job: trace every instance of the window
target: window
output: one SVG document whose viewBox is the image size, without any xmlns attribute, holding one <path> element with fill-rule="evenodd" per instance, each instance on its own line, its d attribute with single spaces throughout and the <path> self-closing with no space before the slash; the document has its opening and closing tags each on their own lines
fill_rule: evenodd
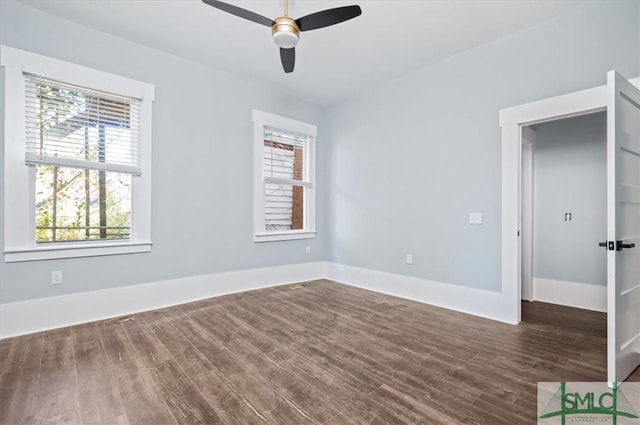
<svg viewBox="0 0 640 425">
<path fill-rule="evenodd" d="M 150 251 L 150 213 L 151 105 L 154 94 L 154 86 L 8 47 L 1 46 L 2 65 L 5 69 L 5 212 L 5 262 L 142 252 Z"/>
<path fill-rule="evenodd" d="M 315 148 L 316 126 L 271 114 L 253 110 L 254 130 L 254 171 L 255 175 L 254 188 L 254 241 L 259 242 L 311 238 L 315 237 Z"/>
</svg>

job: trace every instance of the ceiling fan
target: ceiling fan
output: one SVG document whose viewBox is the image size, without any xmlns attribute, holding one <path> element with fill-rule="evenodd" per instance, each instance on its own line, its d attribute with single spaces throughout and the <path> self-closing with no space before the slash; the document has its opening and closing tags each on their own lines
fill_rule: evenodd
<svg viewBox="0 0 640 425">
<path fill-rule="evenodd" d="M 349 20 L 361 15 L 361 8 L 356 5 L 340 7 L 317 12 L 294 20 L 288 16 L 288 0 L 284 4 L 284 15 L 273 20 L 239 7 L 225 2 L 214 0 L 201 0 L 206 4 L 229 13 L 271 28 L 273 41 L 280 49 L 280 56 L 285 73 L 290 73 L 294 70 L 295 60 L 295 47 L 299 39 L 300 32 L 323 28 Z"/>
</svg>

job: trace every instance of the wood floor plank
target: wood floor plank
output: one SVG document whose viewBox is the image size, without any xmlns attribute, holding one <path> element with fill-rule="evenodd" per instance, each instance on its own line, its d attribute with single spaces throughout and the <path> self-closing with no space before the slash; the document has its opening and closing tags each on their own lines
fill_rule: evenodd
<svg viewBox="0 0 640 425">
<path fill-rule="evenodd" d="M 339 412 L 337 408 L 330 399 L 314 389 L 303 381 L 296 379 L 295 375 L 289 373 L 260 353 L 249 344 L 242 341 L 242 333 L 238 334 L 235 329 L 228 328 L 215 319 L 221 316 L 200 314 L 191 316 L 194 321 L 213 336 L 224 342 L 225 348 L 236 361 L 244 365 L 243 369 L 248 370 L 262 381 L 262 385 L 268 385 L 275 391 L 289 404 L 305 417 L 314 419 L 321 423 L 327 420 Z M 281 409 L 282 405 L 277 408 Z"/>
<path fill-rule="evenodd" d="M 170 354 L 173 359 L 178 363 L 188 376 L 197 376 L 209 372 L 216 367 L 204 357 L 188 340 L 184 335 L 167 320 L 164 321 L 157 321 L 146 324 Z"/>
<path fill-rule="evenodd" d="M 353 400 L 351 404 L 343 413 L 345 414 L 359 424 L 377 424 L 412 425 L 416 422 L 408 422 L 383 406 L 377 403 L 367 396 L 359 395 Z"/>
<path fill-rule="evenodd" d="M 110 365 L 117 378 L 124 376 L 135 375 L 138 370 L 144 368 L 144 363 L 119 322 L 115 321 L 109 321 L 109 322 L 98 325 L 97 330 L 100 337 Z"/>
<path fill-rule="evenodd" d="M 266 419 L 262 416 L 231 387 L 223 376 L 212 363 L 193 346 L 182 333 L 177 330 L 168 320 L 155 320 L 146 323 L 150 330 L 154 333 L 186 375 L 191 377 L 191 381 L 223 423 L 230 425 L 250 425 L 267 424 Z"/>
<path fill-rule="evenodd" d="M 166 403 L 159 391 L 148 370 L 119 322 L 109 322 L 97 327 L 111 368 L 115 374 L 117 386 L 120 393 L 127 417 L 131 425 L 177 424 Z"/>
<path fill-rule="evenodd" d="M 0 425 L 18 425 L 35 423 L 38 408 L 37 401 L 37 392 L 44 340 L 44 333 L 14 339 L 5 367 L 5 371 L 0 380 Z"/>
<path fill-rule="evenodd" d="M 163 424 L 172 425 L 177 423 L 161 394 L 157 388 L 147 369 L 142 368 L 117 378 L 118 388 L 122 398 L 127 417 L 131 425 L 146 425 Z"/>
<path fill-rule="evenodd" d="M 358 394 L 358 390 L 350 385 L 347 379 L 341 379 L 341 377 L 334 374 L 317 365 L 301 355 L 280 363 L 284 368 L 292 373 L 299 379 L 308 383 L 322 393 L 326 395 L 342 410 L 348 407 Z"/>
<path fill-rule="evenodd" d="M 43 424 L 52 423 L 59 423 L 80 424 L 78 391 L 76 375 L 76 367 L 72 332 L 70 328 L 64 328 L 46 333 L 44 339 L 37 398 L 38 410 L 36 416 L 36 422 Z"/>
<path fill-rule="evenodd" d="M 351 315 L 346 315 L 348 326 L 340 327 L 340 321 L 338 324 L 332 323 L 329 329 L 332 330 L 338 327 L 343 332 L 350 329 L 352 334 L 359 331 L 362 334 L 368 335 L 372 334 L 376 336 L 384 339 L 388 346 L 396 346 L 405 348 L 418 353 L 428 353 L 437 349 L 437 345 L 427 344 L 414 336 L 421 334 L 419 333 L 423 330 L 424 324 L 417 328 L 405 328 L 401 320 L 399 325 L 393 326 L 394 321 L 387 318 L 377 318 L 373 316 L 368 316 L 364 319 Z M 312 314 L 306 313 L 306 309 L 302 309 L 297 320 L 305 321 Z M 450 334 L 444 335 L 442 339 L 447 341 L 447 344 L 451 344 L 456 337 Z M 333 314 L 333 309 L 331 313 L 317 313 L 316 321 L 322 322 L 324 317 L 328 314 Z M 455 346 L 458 348 L 458 352 L 470 344 L 466 340 Z M 322 311 L 323 305 L 315 300 L 317 307 L 314 310 Z M 346 312 L 351 310 L 353 306 L 350 305 L 345 308 Z M 294 301 L 293 309 L 300 308 Z M 471 351 L 470 356 L 476 355 L 477 351 Z M 430 340 L 433 340 L 433 334 L 430 334 Z M 430 330 L 434 329 L 429 325 Z M 289 305 L 286 308 L 291 309 Z"/>
<path fill-rule="evenodd" d="M 358 352 L 358 353 L 342 346 L 346 341 L 339 340 L 340 345 L 324 345 L 324 351 L 335 353 L 348 361 L 354 361 L 359 368 L 367 370 L 373 375 L 383 374 L 380 378 L 380 382 L 387 381 L 395 381 L 394 385 L 403 388 L 414 396 L 419 398 L 434 384 L 433 379 L 435 375 L 430 375 L 427 380 L 421 378 L 425 368 L 417 367 L 412 369 L 403 374 L 394 372 L 398 369 L 392 366 L 390 367 L 382 363 L 378 363 L 372 360 L 375 356 L 379 359 L 383 359 L 386 353 L 381 348 L 380 344 L 372 344 L 366 341 L 362 341 L 354 340 L 351 336 L 348 338 Z M 394 359 L 407 365 L 405 354 L 404 358 L 397 355 Z M 315 349 L 322 339 L 324 344 L 323 336 L 318 336 L 313 345 Z M 447 378 L 442 376 L 440 382 L 446 382 Z M 301 352 L 305 353 L 306 348 L 301 348 Z M 369 344 L 376 348 L 368 348 Z M 307 355 L 312 354 L 307 351 Z"/>
<path fill-rule="evenodd" d="M 238 303 L 239 304 L 228 305 L 226 309 L 228 314 L 245 322 L 256 330 L 263 333 L 277 342 L 295 350 L 295 345 L 297 341 L 305 337 L 300 333 L 304 331 L 303 326 L 299 324 L 294 320 L 288 321 L 274 314 L 274 310 L 277 309 L 276 304 L 271 304 L 268 309 L 256 309 L 249 306 Z"/>
<path fill-rule="evenodd" d="M 395 387 L 399 388 L 417 398 L 422 397 L 430 388 L 428 383 L 415 376 L 400 373 L 385 364 L 384 358 L 373 356 L 367 351 L 358 352 L 357 348 L 346 345 L 333 344 L 321 345 L 317 343 L 315 347 L 307 346 L 301 348 L 302 353 L 309 356 L 318 355 L 319 350 L 335 353 L 335 355 L 348 364 L 350 368 L 356 367 L 364 372 L 369 376 L 375 377 L 381 382 L 391 382 Z"/>
<path fill-rule="evenodd" d="M 170 360 L 171 358 L 170 354 L 152 331 L 146 326 L 142 320 L 133 320 L 122 323 L 122 325 L 138 354 L 147 367 L 152 367 L 160 363 Z"/>
<path fill-rule="evenodd" d="M 265 425 L 270 423 L 266 417 L 255 407 L 251 403 L 243 394 L 229 383 L 228 379 L 215 370 L 212 370 L 203 374 L 196 376 L 193 381 L 196 387 L 225 423 L 229 425 Z"/>
<path fill-rule="evenodd" d="M 218 340 L 193 320 L 189 319 L 185 320 L 179 320 L 172 323 L 175 327 L 202 355 L 222 373 L 227 376 L 238 374 L 244 372 L 242 365 L 237 361 L 233 357 L 226 348 L 223 341 Z"/>
<path fill-rule="evenodd" d="M 308 356 L 318 355 L 318 347 L 321 347 L 320 351 L 337 353 L 339 357 L 350 364 L 351 370 L 355 367 L 363 370 L 367 375 L 374 376 L 380 375 L 380 382 L 387 380 L 393 380 L 395 385 L 404 389 L 416 397 L 421 397 L 430 388 L 421 381 L 416 379 L 412 376 L 399 374 L 395 376 L 395 371 L 391 368 L 383 364 L 376 361 L 375 356 L 370 355 L 375 352 L 380 355 L 379 346 L 374 349 L 369 349 L 364 352 L 364 345 L 359 345 L 356 350 L 352 350 L 345 346 L 345 340 L 350 338 L 336 335 L 333 339 L 325 336 L 322 332 L 314 331 L 307 331 L 308 337 L 301 339 L 296 337 L 300 331 L 295 329 L 288 329 L 284 326 L 280 326 L 278 330 L 286 334 L 288 332 L 290 336 L 289 343 L 296 350 Z M 284 324 L 284 320 L 269 316 L 270 321 L 279 320 Z M 307 341 L 313 341 L 311 344 Z M 270 306 L 272 310 L 274 306 Z"/>
<path fill-rule="evenodd" d="M 365 370 L 331 353 L 320 350 L 310 348 L 303 353 L 305 357 L 325 370 L 344 381 L 361 393 L 367 394 L 379 387 L 383 382 L 380 378 L 370 374 Z"/>
<path fill-rule="evenodd" d="M 359 421 L 352 417 L 348 414 L 343 413 L 339 413 L 324 424 L 325 425 L 364 425 L 364 422 Z M 374 425 L 384 425 L 380 420 Z M 369 425 L 373 425 L 373 422 L 369 422 Z"/>
<path fill-rule="evenodd" d="M 523 323 L 514 326 L 322 280 L 318 280 L 219 297 L 75 327 L 0 341 L 0 425 L 75 423 L 95 425 L 191 424 L 258 425 L 416 425 L 420 424 L 481 425 L 535 425 L 537 381 L 601 381 L 606 379 L 606 314 L 539 303 L 522 303 Z M 640 381 L 640 369 L 630 379 Z"/>
<path fill-rule="evenodd" d="M 296 425 L 317 424 L 317 423 L 275 390 L 254 376 L 253 372 L 244 372 L 232 375 L 228 378 L 230 382 L 248 401 L 253 406 L 272 424 L 285 425 Z"/>
<path fill-rule="evenodd" d="M 485 412 L 492 412 L 495 416 L 496 412 L 500 412 L 500 417 L 508 420 L 512 423 L 523 423 L 532 422 L 531 417 L 535 418 L 537 414 L 537 403 L 531 408 L 524 408 L 514 402 L 509 402 L 508 398 L 497 396 L 493 396 L 489 394 L 483 393 L 472 404 Z"/>
<path fill-rule="evenodd" d="M 284 368 L 241 341 L 236 341 L 230 346 L 231 352 L 245 363 L 252 373 L 280 394 L 291 404 L 296 406 L 309 417 L 320 423 L 324 422 L 339 413 L 340 409 L 333 400 L 322 393 Z"/>
<path fill-rule="evenodd" d="M 4 340 L 0 341 L 0 378 L 5 370 L 5 366 L 8 360 L 10 351 L 12 345 L 12 341 L 8 340 Z"/>
<path fill-rule="evenodd" d="M 250 344 L 263 354 L 276 361 L 283 361 L 293 357 L 297 354 L 285 345 L 281 344 L 265 335 L 263 332 L 259 331 L 254 328 L 242 318 L 239 318 L 227 313 L 216 315 L 214 319 L 218 323 L 228 329 L 234 329 L 238 337 Z"/>
<path fill-rule="evenodd" d="M 499 412 L 495 412 L 494 409 L 488 410 L 484 410 L 474 404 L 461 399 L 458 394 L 456 384 L 454 382 L 449 386 L 433 390 L 419 401 L 422 403 L 428 405 L 444 414 L 453 418 L 457 421 L 464 424 L 483 425 L 487 424 L 498 425 L 512 425 L 516 423 L 524 425 L 528 423 L 532 425 L 536 423 L 535 415 L 531 417 L 529 422 L 513 422 L 511 418 L 505 417 Z"/>
<path fill-rule="evenodd" d="M 179 368 L 177 364 L 174 360 L 169 360 L 158 364 L 150 369 L 151 376 L 159 388 L 160 392 L 173 414 L 179 425 L 187 425 L 208 424 L 212 425 L 223 424 L 223 422 L 210 405 L 204 398 L 190 380 Z"/>
<path fill-rule="evenodd" d="M 389 410 L 396 418 L 400 418 L 408 423 L 419 423 L 423 421 L 431 425 L 457 425 L 459 422 L 435 408 L 419 401 L 404 393 L 396 390 L 388 385 L 384 384 L 379 388 L 367 396 L 370 399 Z"/>
<path fill-rule="evenodd" d="M 127 417 L 115 377 L 111 369 L 95 323 L 72 327 L 73 336 L 80 409 L 81 424 L 106 425 L 112 424 L 125 425 L 130 425 Z"/>
</svg>

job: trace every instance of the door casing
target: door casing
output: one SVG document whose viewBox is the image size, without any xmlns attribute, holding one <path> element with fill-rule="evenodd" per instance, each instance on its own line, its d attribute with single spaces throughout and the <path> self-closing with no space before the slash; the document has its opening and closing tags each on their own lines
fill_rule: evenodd
<svg viewBox="0 0 640 425">
<path fill-rule="evenodd" d="M 533 301 L 535 293 L 533 275 L 533 263 L 534 247 L 533 222 L 534 198 L 533 194 L 534 188 L 534 156 L 533 151 L 536 138 L 536 132 L 530 127 L 523 127 L 522 132 L 522 159 L 521 186 L 522 190 L 521 215 L 522 224 L 520 233 L 522 244 L 521 275 L 522 283 L 521 296 L 522 300 Z"/>
<path fill-rule="evenodd" d="M 522 271 L 521 267 L 522 245 L 520 234 L 522 227 L 521 213 L 522 197 L 522 132 L 524 127 L 540 123 L 599 112 L 607 110 L 607 85 L 593 88 L 500 110 L 499 116 L 502 133 L 502 195 L 501 254 L 502 264 L 501 269 L 502 315 L 507 322 L 515 324 L 521 322 L 521 285 Z M 640 77 L 630 80 L 635 86 L 640 88 Z"/>
</svg>

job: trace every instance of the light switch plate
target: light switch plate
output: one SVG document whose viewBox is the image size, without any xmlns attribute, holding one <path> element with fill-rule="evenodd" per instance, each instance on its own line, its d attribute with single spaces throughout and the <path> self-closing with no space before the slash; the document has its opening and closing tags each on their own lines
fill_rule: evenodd
<svg viewBox="0 0 640 425">
<path fill-rule="evenodd" d="M 469 213 L 469 224 L 473 224 L 478 225 L 482 224 L 482 213 L 478 212 L 473 212 Z"/>
</svg>

